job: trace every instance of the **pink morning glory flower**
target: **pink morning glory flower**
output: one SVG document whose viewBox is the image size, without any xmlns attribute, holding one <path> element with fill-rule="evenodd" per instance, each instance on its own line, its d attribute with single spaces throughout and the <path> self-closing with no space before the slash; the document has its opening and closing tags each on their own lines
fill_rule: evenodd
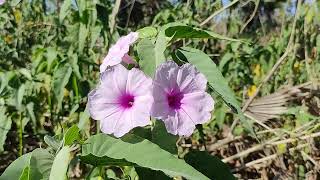
<svg viewBox="0 0 320 180">
<path fill-rule="evenodd" d="M 211 118 L 211 112 L 214 107 L 214 101 L 210 95 L 205 92 L 207 83 L 205 76 L 201 73 L 191 64 L 185 64 L 180 67 L 173 61 L 167 61 L 159 66 L 156 71 L 155 78 L 153 84 L 153 90 L 154 102 L 151 111 L 151 116 L 164 121 L 167 131 L 172 134 L 183 136 L 189 136 L 193 133 L 196 124 L 202 124 L 209 121 Z"/>
<path fill-rule="evenodd" d="M 140 70 L 135 68 L 128 70 L 120 64 L 109 68 L 101 74 L 101 81 L 97 88 L 90 92 L 88 96 L 89 113 L 93 119 L 100 120 L 100 127 L 102 131 L 107 134 L 113 134 L 117 137 L 121 137 L 132 129 L 139 126 L 141 127 L 150 124 L 150 112 L 153 100 L 152 93 L 152 79 L 148 77 Z"/>
<path fill-rule="evenodd" d="M 127 35 L 120 38 L 118 40 L 109 50 L 108 54 L 107 55 L 100 66 L 100 71 L 101 73 L 106 70 L 108 66 L 113 66 L 121 63 L 122 61 L 128 64 L 135 64 L 135 62 L 128 54 L 130 46 L 131 45 L 138 39 L 138 33 L 136 32 L 132 32 Z"/>
<path fill-rule="evenodd" d="M 0 5 L 3 5 L 5 2 L 5 0 L 0 0 Z"/>
</svg>

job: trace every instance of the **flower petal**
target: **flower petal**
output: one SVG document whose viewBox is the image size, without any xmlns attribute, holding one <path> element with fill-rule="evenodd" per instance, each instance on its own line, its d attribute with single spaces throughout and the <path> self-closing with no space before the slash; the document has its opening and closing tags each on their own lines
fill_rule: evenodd
<svg viewBox="0 0 320 180">
<path fill-rule="evenodd" d="M 126 87 L 129 70 L 128 70 L 120 64 L 117 65 L 109 68 L 105 71 L 106 72 L 101 73 L 100 79 L 101 83 L 101 87 L 102 86 L 110 91 L 114 92 L 118 92 L 118 93 L 114 95 L 118 95 L 126 91 Z"/>
<path fill-rule="evenodd" d="M 149 95 L 151 96 L 152 84 L 152 79 L 148 77 L 140 70 L 136 68 L 134 68 L 130 70 L 128 74 L 128 78 L 126 86 L 126 91 L 131 93 L 136 96 L 140 96 Z"/>
<path fill-rule="evenodd" d="M 180 67 L 180 68 L 177 75 L 177 83 L 180 88 L 180 91 L 186 93 L 198 91 L 205 91 L 206 89 L 207 81 L 204 75 L 198 71 L 194 65 L 189 64 L 185 64 Z"/>
<path fill-rule="evenodd" d="M 179 67 L 175 62 L 171 61 L 166 61 L 166 62 L 157 67 L 156 73 L 155 76 L 154 83 L 158 84 L 158 85 L 163 87 L 165 90 L 169 90 L 177 87 L 176 79 L 179 68 Z"/>
</svg>

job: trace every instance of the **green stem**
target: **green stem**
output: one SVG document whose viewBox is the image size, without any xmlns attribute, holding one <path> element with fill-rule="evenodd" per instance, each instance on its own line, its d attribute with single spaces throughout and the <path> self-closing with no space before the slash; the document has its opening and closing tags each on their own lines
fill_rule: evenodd
<svg viewBox="0 0 320 180">
<path fill-rule="evenodd" d="M 80 100 L 79 95 L 79 91 L 77 83 L 77 79 L 75 75 L 72 76 L 72 83 L 74 92 L 75 91 L 76 101 L 78 104 Z"/>
<path fill-rule="evenodd" d="M 19 115 L 19 120 L 20 124 L 19 129 L 19 156 L 22 156 L 23 154 L 23 134 L 22 123 L 21 112 Z"/>
</svg>

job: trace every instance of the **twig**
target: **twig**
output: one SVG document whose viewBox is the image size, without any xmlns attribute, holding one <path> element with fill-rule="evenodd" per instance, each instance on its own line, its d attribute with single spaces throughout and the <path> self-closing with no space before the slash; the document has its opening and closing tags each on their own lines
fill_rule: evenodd
<svg viewBox="0 0 320 180">
<path fill-rule="evenodd" d="M 254 10 L 250 17 L 243 26 L 240 31 L 240 35 L 241 34 L 248 24 L 251 22 L 255 15 L 258 9 L 260 2 L 260 0 L 256 0 L 255 5 L 255 6 Z"/>
<path fill-rule="evenodd" d="M 238 2 L 239 2 L 239 0 L 235 0 L 233 1 L 226 6 L 222 8 L 217 11 L 216 11 L 206 19 L 202 22 L 201 21 L 200 26 L 202 26 L 209 22 L 209 21 L 217 15 L 219 14 L 228 8 L 232 6 Z"/>
<path fill-rule="evenodd" d="M 269 72 L 268 74 L 261 83 L 260 83 L 255 92 L 248 100 L 245 104 L 242 109 L 243 113 L 247 109 L 254 99 L 258 94 L 260 92 L 261 88 L 265 83 L 269 81 L 272 76 L 275 72 L 280 66 L 284 61 L 289 54 L 293 48 L 293 45 L 292 45 L 294 38 L 295 34 L 296 24 L 297 20 L 301 5 L 301 0 L 298 0 L 297 9 L 295 15 L 294 20 L 288 45 L 284 53 L 278 60 L 276 63 Z M 230 133 L 232 136 L 232 132 L 239 120 L 240 119 L 235 119 L 231 126 L 230 131 Z"/>
<path fill-rule="evenodd" d="M 128 26 L 131 15 L 135 2 L 135 0 L 132 0 L 132 1 L 128 15 L 125 28 L 125 30 Z"/>
<path fill-rule="evenodd" d="M 280 155 L 278 154 L 271 154 L 273 155 L 269 155 L 260 159 L 259 159 L 249 162 L 242 166 L 238 167 L 236 167 L 236 168 L 232 170 L 232 172 L 236 172 L 241 170 L 245 168 L 247 168 L 253 166 L 257 164 L 263 163 L 269 160 L 272 160 L 278 157 Z M 305 147 L 309 145 L 307 144 L 303 144 L 298 146 L 297 146 L 289 149 L 289 152 L 293 152 L 294 151 Z"/>
<path fill-rule="evenodd" d="M 320 167 L 319 163 L 306 153 L 303 151 L 301 151 L 301 155 L 305 157 L 307 159 L 311 161 L 314 165 L 316 169 L 320 169 Z"/>
<path fill-rule="evenodd" d="M 277 141 L 280 138 L 278 137 L 272 139 L 265 143 L 259 144 L 246 150 L 229 157 L 226 158 L 221 161 L 225 162 L 228 162 L 232 160 L 246 156 L 251 153 L 257 151 L 261 150 L 262 149 L 268 145 L 272 145 L 273 146 L 281 144 L 290 143 L 291 143 L 299 139 L 304 140 L 320 136 L 320 132 L 316 133 L 304 136 L 300 138 L 294 139 L 295 138 L 290 138 L 285 140 Z"/>
<path fill-rule="evenodd" d="M 111 14 L 110 24 L 109 29 L 110 27 L 110 33 L 112 34 L 114 30 L 115 26 L 116 17 L 118 13 L 121 3 L 121 0 L 116 0 L 114 7 Z"/>
</svg>

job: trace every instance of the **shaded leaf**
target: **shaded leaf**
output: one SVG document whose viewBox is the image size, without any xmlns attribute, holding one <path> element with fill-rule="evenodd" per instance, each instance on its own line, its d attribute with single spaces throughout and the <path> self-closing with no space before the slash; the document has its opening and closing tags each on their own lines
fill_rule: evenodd
<svg viewBox="0 0 320 180">
<path fill-rule="evenodd" d="M 188 164 L 189 164 L 202 173 L 211 179 L 218 180 L 234 180 L 236 179 L 231 172 L 228 166 L 224 163 L 218 158 L 209 154 L 208 152 L 202 151 L 192 151 L 187 154 L 186 154 L 184 158 Z"/>
<path fill-rule="evenodd" d="M 178 136 L 173 135 L 167 132 L 166 128 L 163 122 L 159 120 L 156 120 L 155 123 L 154 127 L 152 130 L 152 142 L 158 145 L 163 149 L 171 153 L 172 154 L 176 154 L 178 153 L 178 149 L 177 148 L 176 143 L 178 139 Z"/>
</svg>

